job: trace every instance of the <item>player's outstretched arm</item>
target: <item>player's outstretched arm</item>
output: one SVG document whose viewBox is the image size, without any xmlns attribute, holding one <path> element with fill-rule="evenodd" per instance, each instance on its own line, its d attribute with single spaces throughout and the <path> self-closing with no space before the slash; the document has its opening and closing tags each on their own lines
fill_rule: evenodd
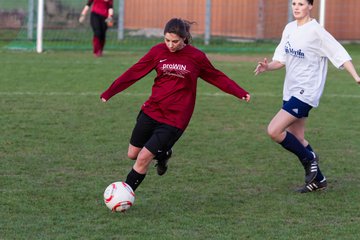
<svg viewBox="0 0 360 240">
<path fill-rule="evenodd" d="M 264 58 L 264 60 L 259 62 L 254 71 L 255 75 L 257 75 L 264 72 L 269 71 L 271 71 L 279 69 L 285 66 L 285 65 L 278 61 L 273 61 L 269 63 L 268 64 L 267 58 Z"/>
<path fill-rule="evenodd" d="M 255 75 L 257 75 L 266 71 L 267 71 L 268 67 L 268 65 L 267 58 L 264 58 L 264 60 L 259 62 L 254 71 Z"/>
<path fill-rule="evenodd" d="M 354 66 L 351 61 L 348 61 L 343 64 L 344 67 L 350 74 L 355 80 L 359 85 L 360 83 L 360 78 Z"/>
<path fill-rule="evenodd" d="M 247 102 L 250 102 L 251 97 L 250 94 L 246 94 L 245 98 L 244 96 L 243 99 L 244 100 Z"/>
</svg>

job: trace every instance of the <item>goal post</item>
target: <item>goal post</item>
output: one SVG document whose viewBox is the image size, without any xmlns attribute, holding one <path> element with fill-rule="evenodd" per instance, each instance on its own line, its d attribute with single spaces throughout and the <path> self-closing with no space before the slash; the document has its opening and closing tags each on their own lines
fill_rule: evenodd
<svg viewBox="0 0 360 240">
<path fill-rule="evenodd" d="M 37 33 L 36 50 L 39 54 L 40 53 L 43 51 L 43 34 L 44 16 L 44 0 L 38 0 L 38 8 L 37 25 Z"/>
<path fill-rule="evenodd" d="M 319 22 L 321 26 L 325 27 L 325 16 L 326 4 L 326 0 L 322 0 L 320 1 L 319 14 Z"/>
</svg>

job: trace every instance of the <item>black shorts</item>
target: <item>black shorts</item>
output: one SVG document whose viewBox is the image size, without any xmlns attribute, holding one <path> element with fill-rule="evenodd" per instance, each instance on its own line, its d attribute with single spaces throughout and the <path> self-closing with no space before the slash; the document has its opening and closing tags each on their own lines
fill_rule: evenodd
<svg viewBox="0 0 360 240">
<path fill-rule="evenodd" d="M 145 147 L 152 153 L 156 155 L 164 151 L 169 151 L 181 136 L 184 130 L 156 121 L 141 111 L 138 116 L 136 124 L 133 130 L 132 135 L 130 140 L 130 144 L 136 147 L 140 148 Z"/>
</svg>

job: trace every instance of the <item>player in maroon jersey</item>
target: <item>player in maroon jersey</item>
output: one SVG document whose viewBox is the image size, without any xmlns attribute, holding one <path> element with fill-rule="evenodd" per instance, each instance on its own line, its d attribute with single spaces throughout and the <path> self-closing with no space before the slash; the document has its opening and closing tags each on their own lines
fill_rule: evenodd
<svg viewBox="0 0 360 240">
<path fill-rule="evenodd" d="M 125 181 L 135 190 L 145 177 L 152 159 L 157 159 L 157 173 L 162 176 L 167 170 L 167 163 L 172 153 L 172 148 L 187 127 L 194 110 L 196 95 L 197 81 L 199 77 L 225 92 L 243 100 L 250 101 L 250 95 L 235 82 L 213 66 L 205 54 L 198 49 L 190 45 L 191 38 L 190 29 L 191 23 L 185 20 L 174 18 L 167 23 L 164 30 L 164 42 L 153 46 L 148 53 L 113 82 L 107 90 L 101 94 L 101 101 L 106 102 L 114 95 L 124 90 L 149 73 L 154 69 L 157 73 L 152 89 L 152 93 L 148 100 L 143 104 L 131 137 L 128 152 L 128 158 L 136 160 Z"/>
<path fill-rule="evenodd" d="M 106 40 L 106 32 L 108 27 L 108 23 L 113 23 L 113 0 L 88 0 L 87 4 L 86 4 L 81 13 L 79 20 L 80 23 L 84 22 L 86 15 L 92 4 L 90 19 L 90 23 L 94 33 L 93 38 L 93 52 L 96 57 L 102 56 L 102 55 Z"/>
</svg>

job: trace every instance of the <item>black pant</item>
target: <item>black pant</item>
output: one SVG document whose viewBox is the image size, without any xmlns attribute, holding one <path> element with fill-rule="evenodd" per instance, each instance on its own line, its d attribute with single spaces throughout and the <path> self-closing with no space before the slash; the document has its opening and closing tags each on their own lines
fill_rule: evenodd
<svg viewBox="0 0 360 240">
<path fill-rule="evenodd" d="M 105 40 L 106 37 L 107 25 L 105 21 L 106 19 L 107 18 L 103 16 L 93 12 L 91 12 L 90 19 L 90 23 L 93 30 L 94 36 L 95 36 L 101 40 Z"/>
</svg>

